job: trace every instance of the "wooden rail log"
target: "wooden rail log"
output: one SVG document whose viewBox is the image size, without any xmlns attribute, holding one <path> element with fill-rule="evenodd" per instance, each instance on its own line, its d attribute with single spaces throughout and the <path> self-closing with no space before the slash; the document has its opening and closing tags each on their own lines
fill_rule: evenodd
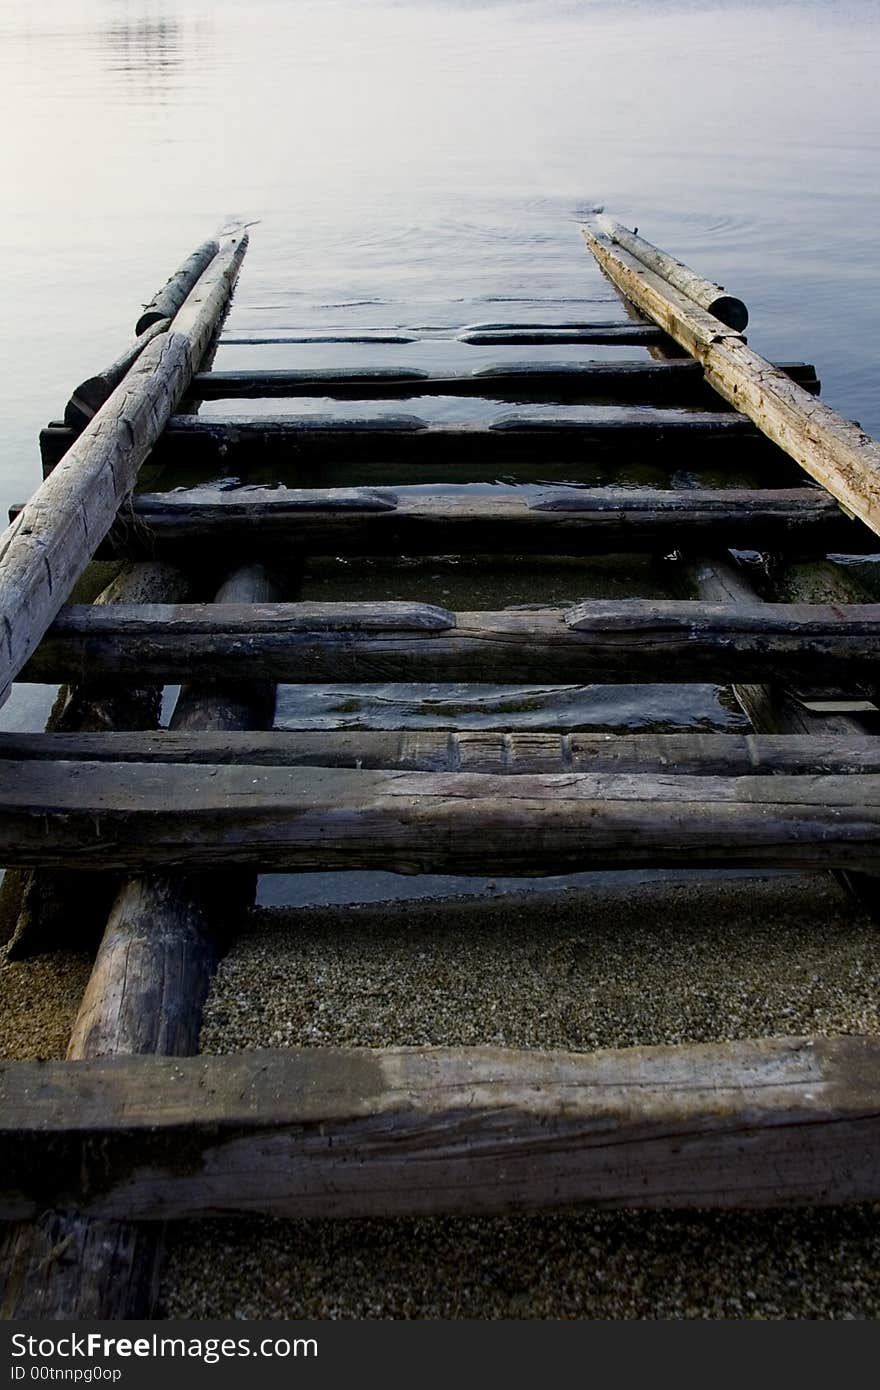
<svg viewBox="0 0 880 1390">
<path fill-rule="evenodd" d="M 198 281 L 221 249 L 217 240 L 209 239 L 198 246 L 173 274 L 144 308 L 136 323 L 135 330 L 136 335 L 141 335 L 158 322 L 173 318 L 181 308 Z"/>
<path fill-rule="evenodd" d="M 567 610 L 523 609 L 453 614 L 427 605 L 115 605 L 111 610 L 72 605 L 63 611 L 22 676 L 35 681 L 80 680 L 85 673 L 106 678 L 234 680 L 245 678 L 301 683 L 321 681 L 491 681 L 627 682 L 742 681 L 785 678 L 835 686 L 843 679 L 874 682 L 880 654 L 880 605 L 727 605 L 653 600 L 594 601 Z"/>
<path fill-rule="evenodd" d="M 222 889 L 198 876 L 144 875 L 123 885 L 116 896 L 71 1037 L 67 1056 L 73 1060 L 146 1054 L 179 1055 L 197 1052 L 203 1005 L 218 958 L 218 936 L 253 899 L 254 875 L 246 870 L 223 876 Z M 6 1318 L 129 1318 L 153 1313 L 162 1251 L 161 1234 L 127 1223 L 87 1219 L 67 1201 L 65 1210 L 43 1209 L 36 1220 L 11 1231 L 5 1249 L 6 1287 L 0 1311 Z M 227 738 L 227 731 L 271 725 L 275 689 L 254 683 L 231 688 L 183 689 L 173 715 L 171 737 L 211 732 Z M 244 566 L 222 585 L 217 598 L 245 602 L 275 595 L 270 579 L 260 566 Z"/>
<path fill-rule="evenodd" d="M 682 773 L 693 776 L 880 774 L 880 739 L 862 733 L 845 736 L 823 733 L 821 726 L 812 737 L 699 733 L 650 735 L 472 731 L 343 731 L 197 732 L 172 729 L 141 733 L 0 733 L 0 760 L 263 765 L 277 767 L 314 766 L 508 774 L 574 771 L 578 772 L 651 774 Z"/>
<path fill-rule="evenodd" d="M 742 333 L 748 324 L 748 311 L 743 301 L 726 293 L 722 287 L 704 279 L 683 263 L 623 226 L 619 221 L 605 215 L 598 215 L 597 224 L 606 237 L 628 251 L 644 264 L 720 321 Z"/>
<path fill-rule="evenodd" d="M 239 233 L 226 237 L 220 250 L 176 316 L 169 331 L 158 336 L 144 350 L 127 375 L 15 521 L 0 538 L 0 610 L 3 614 L 4 632 L 0 655 L 0 702 L 7 697 L 9 687 L 110 528 L 123 498 L 132 490 L 141 465 L 186 390 L 225 311 L 246 247 L 246 235 Z"/>
<path fill-rule="evenodd" d="M 294 1049 L 186 1059 L 136 1058 L 76 1064 L 0 1063 L 0 1153 L 5 1167 L 0 1216 L 16 1217 L 73 1195 L 96 1215 L 154 1221 L 240 1212 L 307 1218 L 497 1211 L 583 1202 L 647 1208 L 766 1207 L 870 1201 L 880 1197 L 880 1044 L 875 1037 L 777 1039 L 576 1054 L 496 1049 Z"/>
<path fill-rule="evenodd" d="M 374 369 L 337 370 L 331 369 L 247 371 L 216 371 L 196 374 L 190 394 L 199 399 L 328 397 L 336 399 L 390 399 L 441 395 L 527 398 L 584 399 L 595 398 L 684 405 L 717 403 L 717 394 L 705 386 L 701 366 L 693 361 L 660 362 L 592 362 L 497 364 L 467 373 L 445 375 L 418 370 Z M 818 393 L 819 385 L 813 365 L 802 363 L 785 363 L 778 366 L 812 393 Z"/>
<path fill-rule="evenodd" d="M 746 416 L 836 498 L 844 508 L 880 534 L 880 446 L 856 424 L 844 420 L 748 347 L 740 335 L 706 312 L 620 247 L 583 229 L 588 246 L 614 283 L 639 309 L 650 316 L 703 365 L 708 384 Z"/>
<path fill-rule="evenodd" d="M 8 778 L 0 796 L 0 857 L 5 864 L 61 868 L 88 866 L 98 851 L 106 868 L 126 870 L 252 867 L 273 870 L 379 869 L 406 872 L 544 876 L 599 867 L 715 866 L 876 869 L 880 860 L 880 775 L 711 776 L 574 773 L 510 776 L 333 768 L 171 764 L 54 763 L 33 761 L 3 763 Z"/>
<path fill-rule="evenodd" d="M 210 550 L 228 544 L 246 544 L 258 536 L 261 548 L 318 555 L 525 554 L 588 554 L 692 550 L 697 543 L 808 554 L 873 552 L 879 546 L 873 532 L 846 517 L 831 497 L 815 488 L 668 491 L 652 489 L 546 487 L 538 496 L 399 495 L 380 489 L 203 488 L 137 495 L 121 514 L 98 553 L 109 557 L 162 556 L 181 558 L 198 545 Z"/>
</svg>

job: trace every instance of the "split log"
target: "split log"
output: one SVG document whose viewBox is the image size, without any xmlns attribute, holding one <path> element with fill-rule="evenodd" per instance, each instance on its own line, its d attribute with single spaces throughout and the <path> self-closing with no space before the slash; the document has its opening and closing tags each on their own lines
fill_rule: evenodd
<svg viewBox="0 0 880 1390">
<path fill-rule="evenodd" d="M 742 301 L 726 293 L 722 287 L 704 279 L 680 261 L 664 252 L 611 217 L 600 215 L 597 219 L 597 224 L 606 237 L 628 251 L 649 268 L 723 323 L 741 333 L 748 326 L 749 312 Z"/>
<path fill-rule="evenodd" d="M 187 387 L 226 308 L 246 247 L 246 235 L 236 234 L 225 238 L 223 246 L 173 321 L 171 329 L 150 342 L 122 382 L 0 540 L 0 609 L 4 616 L 4 640 L 0 655 L 0 700 L 7 698 L 9 687 L 113 523 L 121 501 L 133 488 L 139 469 Z"/>
<path fill-rule="evenodd" d="M 258 537 L 261 549 L 317 555 L 527 554 L 566 555 L 694 550 L 695 544 L 762 549 L 807 554 L 875 552 L 877 537 L 860 523 L 849 520 L 830 496 L 814 488 L 687 490 L 548 487 L 537 495 L 466 496 L 461 494 L 405 495 L 379 489 L 203 488 L 137 495 L 119 516 L 98 555 L 186 557 L 195 545 L 211 555 L 227 545 L 243 545 Z"/>
<path fill-rule="evenodd" d="M 239 1213 L 306 1218 L 396 1216 L 504 1211 L 581 1202 L 648 1208 L 759 1208 L 873 1201 L 880 1197 L 880 1042 L 872 1037 L 774 1039 L 671 1047 L 646 1047 L 586 1054 L 497 1049 L 294 1049 L 186 1059 L 138 1058 L 77 1064 L 0 1063 L 0 1149 L 5 1171 L 0 1216 L 16 1217 L 73 1194 L 94 1214 L 150 1221 Z"/>
<path fill-rule="evenodd" d="M 30 761 L 3 765 L 9 777 L 0 795 L 0 857 L 4 863 L 60 868 L 87 866 L 98 852 L 105 868 L 125 870 L 253 867 L 271 871 L 378 869 L 403 872 L 546 876 L 594 868 L 700 866 L 876 869 L 880 860 L 880 775 L 711 776 L 574 773 L 517 776 L 235 765 L 60 763 Z"/>
<path fill-rule="evenodd" d="M 565 772 L 656 774 L 677 772 L 693 776 L 843 775 L 880 773 L 880 740 L 866 734 L 843 736 L 818 731 L 812 737 L 697 733 L 652 735 L 474 731 L 349 731 L 193 732 L 168 729 L 145 733 L 0 733 L 0 760 L 19 761 L 262 765 L 276 767 L 332 767 L 510 774 Z"/>
<path fill-rule="evenodd" d="M 848 422 L 813 397 L 747 346 L 741 336 L 721 323 L 620 248 L 585 230 L 586 243 L 615 284 L 640 310 L 648 314 L 703 365 L 707 382 L 724 398 L 752 420 L 773 441 L 834 496 L 848 512 L 860 518 L 874 531 L 880 534 L 880 446 L 856 424 Z"/>
<path fill-rule="evenodd" d="M 175 316 L 220 249 L 218 241 L 210 239 L 202 243 L 180 266 L 144 308 L 136 323 L 135 334 L 139 336 L 157 323 Z"/>
<path fill-rule="evenodd" d="M 370 605 L 361 624 L 357 605 L 221 605 L 71 606 L 63 611 L 22 676 L 42 682 L 81 680 L 86 673 L 104 678 L 235 680 L 243 678 L 301 683 L 344 681 L 385 682 L 391 680 L 514 683 L 537 680 L 563 683 L 729 682 L 785 678 L 836 687 L 843 680 L 875 681 L 880 651 L 880 605 L 727 605 L 653 600 L 593 601 L 570 610 L 524 609 L 451 614 L 422 605 Z"/>
</svg>

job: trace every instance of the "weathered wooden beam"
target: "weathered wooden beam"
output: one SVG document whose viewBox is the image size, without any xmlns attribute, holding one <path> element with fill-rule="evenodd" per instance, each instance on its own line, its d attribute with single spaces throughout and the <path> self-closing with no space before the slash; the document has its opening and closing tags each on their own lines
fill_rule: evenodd
<svg viewBox="0 0 880 1390">
<path fill-rule="evenodd" d="M 158 322 L 174 317 L 181 308 L 198 281 L 220 250 L 218 240 L 208 239 L 198 246 L 172 275 L 144 308 L 136 323 L 135 334 L 141 335 Z"/>
<path fill-rule="evenodd" d="M 583 345 L 644 346 L 662 343 L 665 336 L 660 329 L 645 323 L 622 323 L 616 322 L 561 326 L 544 325 L 498 325 L 476 326 L 458 334 L 458 342 L 476 346 L 549 346 L 579 344 Z"/>
<path fill-rule="evenodd" d="M 697 304 L 723 323 L 742 333 L 748 324 L 749 315 L 746 306 L 741 300 L 726 293 L 722 287 L 704 279 L 683 263 L 623 226 L 619 221 L 603 214 L 597 217 L 597 224 L 607 238 L 621 246 Z"/>
<path fill-rule="evenodd" d="M 707 382 L 723 397 L 752 420 L 772 440 L 833 495 L 845 508 L 880 534 L 880 446 L 856 424 L 844 420 L 748 347 L 741 336 L 699 307 L 621 248 L 583 229 L 588 246 L 615 284 L 638 308 L 650 316 L 703 365 Z"/>
<path fill-rule="evenodd" d="M 670 490 L 610 488 L 581 489 L 547 487 L 538 495 L 469 496 L 461 494 L 407 495 L 376 489 L 208 488 L 136 495 L 122 511 L 98 554 L 114 557 L 168 556 L 178 558 L 197 544 L 207 548 L 258 540 L 261 548 L 317 555 L 486 554 L 594 554 L 614 552 L 692 550 L 695 544 L 762 549 L 808 554 L 874 552 L 880 546 L 873 532 L 846 517 L 832 498 L 816 488 L 771 489 Z"/>
<path fill-rule="evenodd" d="M 692 361 L 660 362 L 591 362 L 499 364 L 464 373 L 446 375 L 417 370 L 377 369 L 334 370 L 328 369 L 217 371 L 196 374 L 190 394 L 199 399 L 328 397 L 336 399 L 388 399 L 446 395 L 525 399 L 530 397 L 568 399 L 598 397 L 610 400 L 710 405 L 718 396 L 704 384 L 701 365 Z M 814 366 L 803 363 L 785 363 L 779 367 L 813 394 L 820 390 Z"/>
<path fill-rule="evenodd" d="M 876 869 L 880 861 L 880 775 L 711 776 L 574 773 L 507 776 L 310 767 L 7 761 L 0 801 L 0 859 L 7 864 L 62 868 L 90 865 L 98 852 L 106 870 L 229 868 L 240 865 L 269 870 L 382 869 L 400 872 L 549 875 L 598 867 L 715 866 Z"/>
<path fill-rule="evenodd" d="M 296 683 L 323 681 L 492 681 L 624 682 L 741 681 L 787 678 L 835 686 L 843 679 L 875 682 L 880 650 L 880 605 L 720 605 L 653 600 L 593 601 L 568 610 L 536 609 L 452 613 L 426 605 L 399 604 L 149 605 L 116 605 L 103 611 L 87 605 L 65 608 L 23 674 L 23 680 L 78 681 L 84 676 L 173 681 L 177 679 L 263 679 Z"/>
<path fill-rule="evenodd" d="M 496 1049 L 294 1049 L 186 1059 L 143 1058 L 71 1064 L 0 1063 L 0 1152 L 5 1170 L 0 1215 L 9 1219 L 74 1195 L 93 1214 L 151 1221 L 257 1211 L 298 1218 L 500 1211 L 581 1202 L 648 1208 L 757 1208 L 871 1201 L 880 1197 L 880 1042 L 872 1037 L 776 1039 L 577 1054 Z"/>
<path fill-rule="evenodd" d="M 880 739 L 862 733 L 846 736 L 823 734 L 820 720 L 814 736 L 743 734 L 643 734 L 635 735 L 535 732 L 461 731 L 326 731 L 208 732 L 171 729 L 131 733 L 0 733 L 0 760 L 264 765 L 278 767 L 316 766 L 508 774 L 574 771 L 578 772 L 652 774 L 681 773 L 693 776 L 843 775 L 880 773 Z"/>
<path fill-rule="evenodd" d="M 238 233 L 225 238 L 223 245 L 173 321 L 170 331 L 159 335 L 145 349 L 121 383 L 15 521 L 0 538 L 0 607 L 4 626 L 0 657 L 0 701 L 6 698 L 10 686 L 112 524 L 122 500 L 133 488 L 139 469 L 185 391 L 226 308 L 246 247 L 246 235 Z"/>
<path fill-rule="evenodd" d="M 173 416 L 152 451 L 151 464 L 196 470 L 212 468 L 243 475 L 267 465 L 304 467 L 311 463 L 324 469 L 340 460 L 345 466 L 345 485 L 361 482 L 360 471 L 368 466 L 388 482 L 402 482 L 401 464 L 417 471 L 417 481 L 437 481 L 425 475 L 426 466 L 473 471 L 475 466 L 534 461 L 545 470 L 549 460 L 593 462 L 598 456 L 619 458 L 628 449 L 649 449 L 651 464 L 679 467 L 698 456 L 707 467 L 734 463 L 739 467 L 770 463 L 781 455 L 749 420 L 733 411 L 666 410 L 654 407 L 582 406 L 578 416 L 506 416 L 484 424 L 431 424 L 417 416 L 384 416 L 377 418 L 314 416 Z M 72 432 L 54 424 L 40 432 L 44 468 L 50 472 L 71 449 Z"/>
</svg>

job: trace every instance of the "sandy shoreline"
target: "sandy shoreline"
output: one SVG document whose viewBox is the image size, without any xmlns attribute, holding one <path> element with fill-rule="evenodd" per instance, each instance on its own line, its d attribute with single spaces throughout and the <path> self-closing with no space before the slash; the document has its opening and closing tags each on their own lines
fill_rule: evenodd
<svg viewBox="0 0 880 1390">
<path fill-rule="evenodd" d="M 220 1053 L 250 1046 L 487 1044 L 574 1049 L 805 1033 L 880 1032 L 880 933 L 826 876 L 650 884 L 508 898 L 321 909 L 257 911 L 223 961 L 205 1013 L 203 1050 Z M 162 1290 L 162 1310 L 171 1317 L 875 1317 L 880 1315 L 880 1207 L 843 1210 L 713 1214 L 571 1211 L 502 1217 L 350 1222 L 211 1221 L 174 1228 Z M 0 1051 L 4 1056 L 60 1056 L 89 966 L 84 954 L 61 953 L 1 968 Z"/>
</svg>

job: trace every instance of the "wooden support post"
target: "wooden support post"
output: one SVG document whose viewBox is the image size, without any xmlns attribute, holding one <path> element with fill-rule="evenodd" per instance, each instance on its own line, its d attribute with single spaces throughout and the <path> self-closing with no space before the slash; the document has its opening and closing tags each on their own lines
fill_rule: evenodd
<svg viewBox="0 0 880 1390">
<path fill-rule="evenodd" d="M 231 881 L 209 884 L 201 877 L 152 875 L 124 884 L 116 898 L 71 1036 L 68 1059 L 155 1054 L 179 1056 L 197 1052 L 202 1010 L 218 956 L 218 930 L 252 903 L 255 878 L 246 868 Z M 6 1243 L 7 1289 L 0 1313 L 7 1318 L 130 1318 L 151 1315 L 157 1291 L 162 1249 L 162 1234 L 112 1222 L 89 1222 L 74 1212 L 47 1211 L 13 1233 Z M 183 689 L 171 721 L 176 733 L 269 728 L 274 711 L 274 687 L 254 683 L 228 687 Z M 275 591 L 264 568 L 253 564 L 233 573 L 217 593 L 217 601 L 245 603 L 274 597 Z M 57 1247 L 69 1248 L 72 1258 L 49 1258 Z"/>
<path fill-rule="evenodd" d="M 0 647 L 0 701 L 6 698 L 11 684 L 112 525 L 121 502 L 133 488 L 140 467 L 185 392 L 226 309 L 246 247 L 246 234 L 236 233 L 225 238 L 220 249 L 177 314 L 168 332 L 161 334 L 147 346 L 116 390 L 74 443 L 63 460 L 0 539 L 0 611 L 3 615 L 3 641 Z"/>
</svg>

